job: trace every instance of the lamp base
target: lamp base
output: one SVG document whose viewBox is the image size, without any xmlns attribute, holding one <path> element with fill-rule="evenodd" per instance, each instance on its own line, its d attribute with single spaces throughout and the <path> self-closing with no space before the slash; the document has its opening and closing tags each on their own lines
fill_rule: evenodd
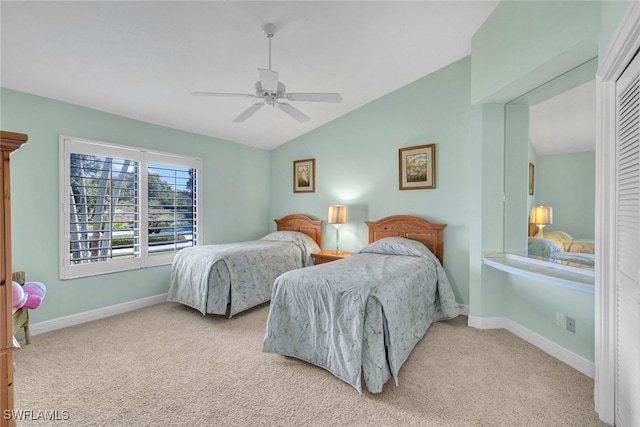
<svg viewBox="0 0 640 427">
<path fill-rule="evenodd" d="M 333 251 L 335 255 L 336 254 L 341 254 L 344 252 L 339 249 L 339 229 L 342 224 L 332 224 L 336 229 L 336 250 Z"/>
<path fill-rule="evenodd" d="M 542 238 L 544 238 L 543 231 L 543 227 L 544 229 L 545 225 L 537 225 L 538 229 L 538 231 L 535 237 Z"/>
</svg>

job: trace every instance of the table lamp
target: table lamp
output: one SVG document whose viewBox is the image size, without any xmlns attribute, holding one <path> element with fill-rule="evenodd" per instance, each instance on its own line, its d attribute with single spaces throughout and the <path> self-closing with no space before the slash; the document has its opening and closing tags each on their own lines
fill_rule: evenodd
<svg viewBox="0 0 640 427">
<path fill-rule="evenodd" d="M 336 228 L 336 248 L 335 253 L 339 254 L 343 252 L 339 250 L 339 228 L 341 225 L 346 223 L 346 206 L 342 205 L 333 205 L 329 206 L 328 213 L 328 223 L 334 225 Z"/>
<path fill-rule="evenodd" d="M 530 222 L 534 224 L 538 227 L 538 231 L 536 237 L 543 238 L 543 227 L 549 224 L 552 224 L 552 208 L 543 206 L 536 206 L 531 208 Z"/>
</svg>

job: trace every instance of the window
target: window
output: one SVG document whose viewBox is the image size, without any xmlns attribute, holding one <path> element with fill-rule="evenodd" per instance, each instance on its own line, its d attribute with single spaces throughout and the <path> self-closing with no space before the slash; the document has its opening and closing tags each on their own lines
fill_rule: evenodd
<svg viewBox="0 0 640 427">
<path fill-rule="evenodd" d="M 183 248 L 197 245 L 200 240 L 201 226 L 199 215 L 200 159 L 158 152 L 145 151 L 136 148 L 66 137 L 60 137 L 61 186 L 60 191 L 63 213 L 61 220 L 61 259 L 60 278 L 64 279 L 170 264 L 175 253 Z"/>
</svg>

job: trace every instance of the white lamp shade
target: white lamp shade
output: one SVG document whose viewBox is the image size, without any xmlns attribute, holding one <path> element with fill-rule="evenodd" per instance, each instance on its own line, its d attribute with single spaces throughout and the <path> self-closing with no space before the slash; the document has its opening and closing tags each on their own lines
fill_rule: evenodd
<svg viewBox="0 0 640 427">
<path fill-rule="evenodd" d="M 552 208 L 543 206 L 536 206 L 531 209 L 530 222 L 534 224 L 541 225 L 545 225 L 552 224 Z"/>
<path fill-rule="evenodd" d="M 329 206 L 328 213 L 328 224 L 345 224 L 347 221 L 346 210 L 346 206 L 342 205 L 333 205 Z"/>
</svg>

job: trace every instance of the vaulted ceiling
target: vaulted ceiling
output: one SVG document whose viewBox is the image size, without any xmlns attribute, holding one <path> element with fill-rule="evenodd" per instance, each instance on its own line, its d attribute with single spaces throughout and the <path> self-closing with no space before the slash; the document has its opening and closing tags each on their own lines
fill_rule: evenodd
<svg viewBox="0 0 640 427">
<path fill-rule="evenodd" d="M 1 31 L 1 67 L 0 82 L 3 87 L 67 102 L 143 121 L 270 150 L 470 54 L 471 37 L 496 6 L 498 1 L 254 1 L 40 1 L 2 1 L 0 5 Z M 269 68 L 268 40 L 262 30 L 266 23 L 273 23 L 278 29 L 272 40 L 272 66 L 289 92 L 339 92 L 344 100 L 340 103 L 289 102 L 311 119 L 301 124 L 277 108 L 262 108 L 242 123 L 232 123 L 233 119 L 257 100 L 239 97 L 199 97 L 191 95 L 194 90 L 253 94 L 259 68 Z"/>
</svg>

